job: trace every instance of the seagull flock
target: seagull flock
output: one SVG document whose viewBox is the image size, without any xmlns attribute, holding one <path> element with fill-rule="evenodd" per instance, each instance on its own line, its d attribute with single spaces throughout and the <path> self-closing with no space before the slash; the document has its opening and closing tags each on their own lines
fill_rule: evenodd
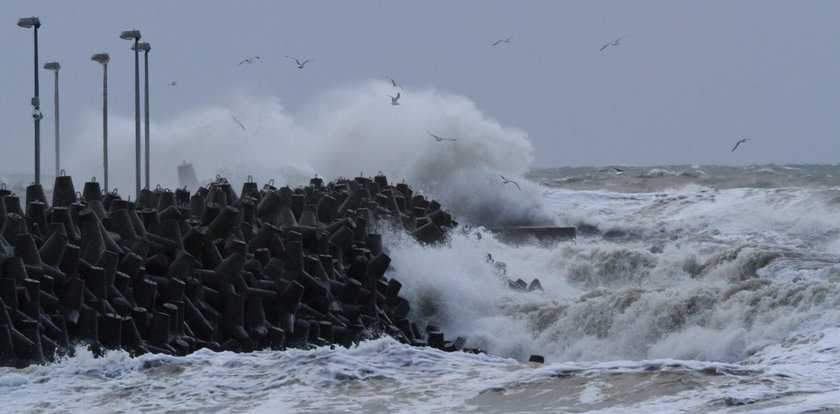
<svg viewBox="0 0 840 414">
<path fill-rule="evenodd" d="M 301 60 L 292 56 L 286 55 L 284 56 L 294 61 L 298 69 L 304 69 L 306 64 L 314 60 L 314 59 Z M 436 142 L 441 142 L 446 141 L 453 142 L 457 141 L 457 138 L 444 138 L 427 131 L 428 135 L 434 138 Z M 255 62 L 260 59 L 259 55 L 241 60 L 238 65 L 249 64 L 257 63 Z M 398 90 L 396 95 L 387 95 L 391 100 L 391 105 L 395 106 L 400 105 L 399 101 L 401 94 Z M 503 43 L 508 44 L 512 41 L 512 37 L 496 40 L 490 45 L 494 47 Z M 499 174 L 503 184 L 513 183 L 521 192 L 521 186 L 515 181 L 505 178 L 503 175 Z M 237 118 L 233 114 L 229 114 L 233 121 L 244 131 L 246 131 L 245 125 Z M 399 85 L 394 78 L 387 77 L 390 81 L 393 88 L 404 91 L 403 86 Z M 602 50 L 608 46 L 617 46 L 623 37 L 621 37 L 612 42 L 608 43 L 599 50 Z M 171 86 L 176 86 L 176 82 L 172 81 Z M 618 174 L 622 173 L 619 170 Z"/>
<path fill-rule="evenodd" d="M 598 51 L 603 51 L 611 46 L 616 47 L 620 45 L 622 40 L 627 38 L 627 36 L 621 36 L 612 41 L 608 42 L 601 47 Z M 293 56 L 285 55 L 289 59 L 294 60 L 295 64 L 298 69 L 304 69 L 306 64 L 314 60 L 314 59 L 301 60 Z M 395 95 L 387 95 L 391 100 L 390 105 L 395 106 L 400 105 L 401 92 L 397 91 Z M 443 138 L 428 131 L 425 132 L 436 140 L 436 142 L 450 141 L 451 142 L 457 141 L 457 138 Z M 256 63 L 260 58 L 258 55 L 239 61 L 239 65 Z M 490 45 L 494 47 L 503 44 L 509 44 L 513 37 L 507 37 L 502 39 L 497 40 Z M 503 175 L 499 174 L 503 184 L 513 183 L 521 192 L 521 186 L 515 181 L 505 178 Z M 394 89 L 405 90 L 394 78 L 387 77 Z M 247 130 L 241 121 L 231 114 L 230 116 L 243 131 Z M 734 152 L 741 144 L 750 141 L 745 138 L 738 140 L 731 151 Z M 623 175 L 624 171 L 618 168 L 613 168 L 615 175 Z M 176 86 L 176 82 L 172 81 L 171 86 Z"/>
</svg>

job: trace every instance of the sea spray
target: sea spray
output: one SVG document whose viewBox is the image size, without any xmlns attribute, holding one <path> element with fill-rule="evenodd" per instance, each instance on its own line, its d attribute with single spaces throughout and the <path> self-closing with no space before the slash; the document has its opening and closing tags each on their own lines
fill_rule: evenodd
<svg viewBox="0 0 840 414">
<path fill-rule="evenodd" d="M 217 173 L 242 183 L 249 175 L 261 183 L 273 179 L 280 185 L 299 186 L 315 174 L 328 177 L 372 176 L 382 172 L 393 180 L 414 183 L 418 190 L 439 201 L 457 216 L 469 216 L 471 222 L 488 226 L 534 224 L 553 224 L 555 220 L 545 209 L 536 186 L 523 179 L 531 161 L 533 148 L 524 131 L 504 127 L 486 116 L 467 98 L 430 89 L 408 91 L 403 105 L 394 108 L 382 99 L 391 86 L 382 82 L 370 82 L 326 93 L 307 103 L 296 113 L 289 113 L 279 100 L 266 97 L 240 97 L 229 107 L 196 108 L 168 120 L 152 122 L 152 182 L 171 188 L 177 187 L 176 166 L 186 161 L 192 164 L 205 184 Z M 92 111 L 82 133 L 73 138 L 75 150 L 67 155 L 68 165 L 78 166 L 67 173 L 85 176 L 98 176 L 99 154 L 88 149 L 97 145 L 98 119 Z M 114 141 L 111 153 L 113 187 L 132 188 L 132 163 L 133 151 L 129 142 Z M 111 136 L 130 136 L 133 126 L 132 118 L 115 115 L 111 124 Z M 426 131 L 458 138 L 453 142 L 436 142 Z M 499 173 L 515 180 L 524 188 L 520 191 L 513 184 L 503 185 Z M 244 130 L 232 121 L 232 113 L 246 126 Z"/>
</svg>

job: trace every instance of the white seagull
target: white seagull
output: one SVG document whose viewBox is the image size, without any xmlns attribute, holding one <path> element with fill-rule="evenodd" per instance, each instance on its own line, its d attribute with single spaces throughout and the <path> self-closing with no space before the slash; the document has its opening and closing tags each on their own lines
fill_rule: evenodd
<svg viewBox="0 0 840 414">
<path fill-rule="evenodd" d="M 614 167 L 612 168 L 615 170 L 615 175 L 623 175 L 624 173 L 624 171 L 618 168 Z"/>
<path fill-rule="evenodd" d="M 626 38 L 626 36 L 623 36 L 619 38 L 612 42 L 609 42 L 607 43 L 598 50 L 601 51 L 602 51 L 609 46 L 618 46 L 623 38 Z"/>
<path fill-rule="evenodd" d="M 521 191 L 521 188 L 518 183 L 512 180 L 506 179 L 503 175 L 499 174 L 502 180 L 502 183 L 505 184 L 511 183 L 515 184 L 517 188 Z"/>
<path fill-rule="evenodd" d="M 394 105 L 399 105 L 399 103 L 398 101 L 400 97 L 400 93 L 398 92 L 396 96 L 386 95 L 389 96 L 391 99 L 391 104 Z"/>
<path fill-rule="evenodd" d="M 239 64 L 239 65 L 246 64 L 246 63 L 249 64 L 256 62 L 255 61 L 260 59 L 260 57 L 259 56 L 255 56 L 250 58 L 242 60 Z"/>
<path fill-rule="evenodd" d="M 286 57 L 291 59 L 295 60 L 296 64 L 299 69 L 304 69 L 304 65 L 309 62 L 315 59 L 309 59 L 302 62 L 296 58 L 291 56 L 286 55 Z"/>
<path fill-rule="evenodd" d="M 442 138 L 428 131 L 426 131 L 430 136 L 434 137 L 437 142 L 444 141 L 457 141 L 457 138 Z"/>
<path fill-rule="evenodd" d="M 232 114 L 229 114 L 230 116 L 236 124 L 237 124 L 244 130 L 242 131 L 246 131 L 246 129 L 243 123 L 236 117 Z"/>
<path fill-rule="evenodd" d="M 501 43 L 510 43 L 510 42 L 512 38 L 510 37 L 509 37 L 505 39 L 501 39 L 493 43 L 492 46 L 495 46 Z"/>
<path fill-rule="evenodd" d="M 400 85 L 398 85 L 394 79 L 389 77 L 387 78 L 391 81 L 394 88 L 399 88 L 403 90 L 405 89 Z"/>
<path fill-rule="evenodd" d="M 742 143 L 749 141 L 749 139 L 745 138 L 740 140 L 739 140 L 732 149 L 731 151 L 734 152 L 739 146 Z"/>
</svg>

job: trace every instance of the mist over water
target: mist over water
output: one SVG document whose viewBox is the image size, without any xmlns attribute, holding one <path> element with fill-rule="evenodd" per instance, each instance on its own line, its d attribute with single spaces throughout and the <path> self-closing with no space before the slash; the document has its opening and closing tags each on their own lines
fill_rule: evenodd
<svg viewBox="0 0 840 414">
<path fill-rule="evenodd" d="M 168 120 L 151 124 L 152 182 L 171 188 L 177 187 L 176 165 L 186 162 L 193 164 L 201 180 L 208 181 L 219 174 L 239 183 L 251 176 L 260 184 L 274 178 L 276 184 L 295 186 L 305 183 L 316 174 L 328 181 L 339 177 L 372 176 L 382 172 L 393 182 L 405 181 L 415 190 L 437 199 L 460 219 L 488 226 L 553 223 L 552 215 L 544 209 L 536 186 L 523 179 L 532 159 L 532 145 L 523 131 L 505 127 L 485 115 L 468 98 L 431 89 L 403 91 L 399 106 L 391 105 L 387 94 L 394 94 L 392 86 L 384 82 L 369 82 L 321 94 L 291 114 L 276 97 L 237 96 L 229 108 L 219 107 L 195 108 Z M 113 115 L 110 122 L 112 182 L 126 194 L 134 191 L 134 119 Z M 67 172 L 91 176 L 101 169 L 101 142 L 101 119 L 92 112 L 73 153 L 67 155 L 68 165 L 83 166 Z M 518 182 L 523 191 L 501 181 L 500 174 Z M 458 140 L 437 142 L 427 132 Z M 244 125 L 244 129 L 234 121 L 234 117 Z"/>
</svg>

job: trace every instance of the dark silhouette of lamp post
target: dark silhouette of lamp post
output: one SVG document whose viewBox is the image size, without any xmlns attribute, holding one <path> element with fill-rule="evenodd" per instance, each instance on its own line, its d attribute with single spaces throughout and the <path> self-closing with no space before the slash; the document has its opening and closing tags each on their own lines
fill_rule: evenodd
<svg viewBox="0 0 840 414">
<path fill-rule="evenodd" d="M 35 183 L 40 185 L 40 121 L 43 117 L 40 111 L 39 96 L 38 52 L 38 29 L 41 25 L 39 17 L 34 17 L 20 18 L 17 23 L 18 26 L 26 28 L 34 28 L 34 95 L 31 100 L 33 108 L 32 115 L 34 122 L 34 141 L 35 163 Z"/>
<path fill-rule="evenodd" d="M 134 50 L 137 49 L 144 51 L 144 87 L 145 91 L 144 98 L 144 112 L 145 156 L 145 188 L 150 190 L 150 142 L 149 119 L 149 76 L 148 55 L 151 48 L 149 42 L 141 42 L 131 48 Z"/>
<path fill-rule="evenodd" d="M 109 187 L 108 186 L 108 128 L 107 105 L 107 65 L 110 59 L 108 53 L 102 53 L 98 54 L 94 54 L 90 59 L 103 65 L 103 156 L 104 178 L 104 189 L 107 193 Z"/>
<path fill-rule="evenodd" d="M 140 166 L 141 162 L 140 151 L 141 153 L 140 126 L 140 114 L 139 81 L 139 50 L 137 46 L 141 35 L 140 30 L 136 30 L 124 31 L 120 34 L 120 38 L 127 40 L 134 40 L 135 68 L 135 130 L 136 134 L 135 147 L 136 172 L 135 176 L 136 180 L 136 188 L 135 197 L 139 198 L 141 186 Z"/>
<path fill-rule="evenodd" d="M 55 141 L 55 176 L 58 177 L 60 173 L 60 148 L 59 109 L 59 71 L 61 67 L 59 62 L 49 62 L 44 65 L 44 69 L 50 70 L 55 73 L 54 92 L 54 109 Z"/>
</svg>

